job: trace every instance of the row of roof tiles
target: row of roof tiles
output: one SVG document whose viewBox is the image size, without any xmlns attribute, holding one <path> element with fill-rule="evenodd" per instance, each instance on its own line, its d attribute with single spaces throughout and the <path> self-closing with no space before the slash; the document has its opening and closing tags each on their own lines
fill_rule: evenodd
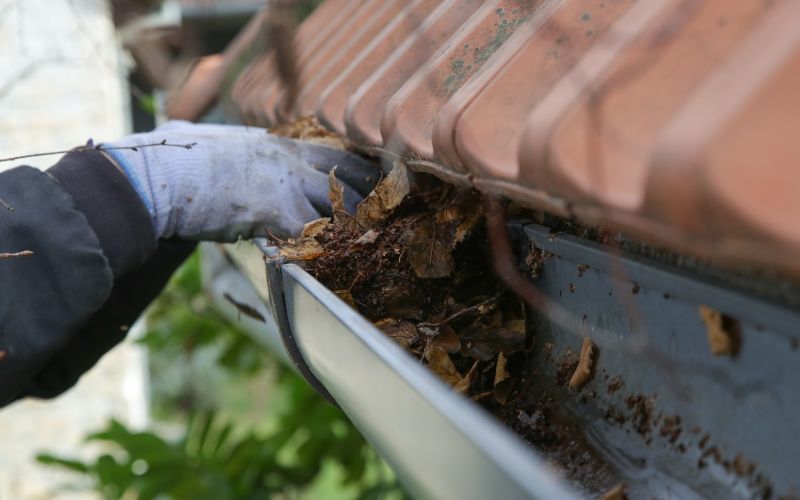
<svg viewBox="0 0 800 500">
<path fill-rule="evenodd" d="M 502 194 L 531 207 L 621 230 L 657 245 L 725 260 L 763 264 L 800 272 L 800 82 L 800 1 L 784 0 L 326 0 L 296 32 L 296 51 L 301 73 L 298 98 L 290 110 L 270 51 L 254 61 L 239 77 L 232 94 L 249 123 L 269 126 L 313 114 L 325 125 L 360 145 L 410 157 L 415 164 L 447 180 Z"/>
</svg>

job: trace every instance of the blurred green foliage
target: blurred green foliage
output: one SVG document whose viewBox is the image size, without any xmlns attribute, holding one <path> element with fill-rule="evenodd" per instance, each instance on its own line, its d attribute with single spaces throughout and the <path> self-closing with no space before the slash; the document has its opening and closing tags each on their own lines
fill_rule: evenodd
<svg viewBox="0 0 800 500">
<path fill-rule="evenodd" d="M 157 107 L 155 98 L 153 94 L 149 93 L 141 96 L 136 96 L 137 102 L 141 110 L 147 114 L 152 116 L 156 116 L 156 107 Z"/>
<path fill-rule="evenodd" d="M 364 499 L 405 498 L 391 470 L 381 461 L 342 412 L 327 403 L 293 372 L 278 365 L 261 346 L 215 311 L 202 290 L 199 259 L 197 253 L 182 266 L 148 314 L 148 332 L 138 341 L 150 348 L 153 405 L 159 417 L 173 428 L 171 439 L 167 430 L 135 431 L 116 421 L 87 437 L 87 443 L 102 443 L 106 451 L 94 460 L 82 461 L 44 453 L 37 456 L 40 463 L 68 469 L 90 479 L 94 489 L 106 498 L 177 499 L 319 498 Z M 164 379 L 169 389 L 161 388 Z"/>
</svg>

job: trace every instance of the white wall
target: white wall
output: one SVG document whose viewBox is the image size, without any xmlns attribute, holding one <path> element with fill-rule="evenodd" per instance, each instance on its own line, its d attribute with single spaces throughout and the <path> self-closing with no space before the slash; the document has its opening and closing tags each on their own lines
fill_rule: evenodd
<svg viewBox="0 0 800 500">
<path fill-rule="evenodd" d="M 67 149 L 84 143 L 90 136 L 96 141 L 116 138 L 126 133 L 129 127 L 120 56 L 106 0 L 0 0 L 0 158 L 44 151 Z M 0 500 L 54 498 L 53 489 L 75 477 L 37 465 L 32 457 L 42 449 L 72 455 L 80 452 L 84 435 L 102 425 L 112 416 L 139 427 L 147 423 L 145 354 L 128 342 L 113 351 L 70 392 L 52 402 L 25 401 L 0 410 Z M 58 160 L 57 156 L 29 160 L 27 164 L 45 168 Z M 87 495 L 69 493 L 55 498 L 92 498 Z M 0 169 L 14 167 L 15 163 L 0 163 Z"/>
</svg>

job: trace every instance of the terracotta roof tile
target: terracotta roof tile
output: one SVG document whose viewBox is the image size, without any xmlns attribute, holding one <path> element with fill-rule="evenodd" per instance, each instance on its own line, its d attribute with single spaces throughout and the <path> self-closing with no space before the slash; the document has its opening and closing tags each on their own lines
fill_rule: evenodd
<svg viewBox="0 0 800 500">
<path fill-rule="evenodd" d="M 237 81 L 235 98 L 249 115 L 256 109 L 261 125 L 314 112 L 322 122 L 358 144 L 409 156 L 413 167 L 484 190 L 507 195 L 521 203 L 620 230 L 669 248 L 722 258 L 779 265 L 799 273 L 800 226 L 794 222 L 800 217 L 800 142 L 795 139 L 800 107 L 800 32 L 793 24 L 800 16 L 800 3 L 793 0 L 466 0 L 365 1 L 329 0 L 300 29 L 296 38 L 302 75 L 297 112 L 283 113 L 283 91 L 267 58 L 259 60 Z"/>
<path fill-rule="evenodd" d="M 363 0 L 355 3 L 330 32 L 330 36 L 310 36 L 307 43 L 300 42 L 299 61 L 300 71 L 299 84 L 301 93 L 325 71 L 332 66 L 333 61 L 339 61 L 339 56 L 348 53 L 352 55 L 358 47 L 354 45 L 355 40 L 360 38 L 366 28 L 380 29 L 380 25 L 375 22 L 375 16 L 379 16 L 384 24 L 388 19 L 387 13 L 392 12 L 400 4 L 400 0 Z M 285 113 L 280 120 L 285 121 L 293 116 L 292 110 L 285 110 L 284 89 L 277 81 L 266 93 L 264 97 L 265 113 L 272 123 L 278 121 L 278 111 Z M 307 94 L 301 94 L 300 99 L 307 98 Z M 308 109 L 307 114 L 313 113 L 313 109 Z"/>
<path fill-rule="evenodd" d="M 263 125 L 274 123 L 275 119 L 272 108 L 265 106 L 267 96 L 280 90 L 275 64 L 274 54 L 268 52 L 252 63 L 243 73 L 235 84 L 233 97 L 251 123 Z M 360 0 L 328 0 L 319 7 L 302 23 L 297 32 L 295 49 L 299 59 L 298 63 L 301 68 L 307 63 L 308 59 L 325 45 L 337 29 L 340 23 L 345 21 L 361 4 Z"/>
<path fill-rule="evenodd" d="M 316 114 L 320 122 L 345 136 L 346 131 L 344 120 L 347 101 L 360 84 L 377 69 L 396 50 L 398 46 L 417 30 L 422 23 L 441 2 L 441 0 L 413 0 L 401 14 L 395 15 L 382 32 L 369 43 L 357 57 L 353 58 L 344 70 L 333 74 L 337 77 L 327 86 L 318 99 Z M 311 88 L 308 93 L 313 98 L 315 92 Z M 324 80 L 317 85 L 321 87 L 326 80 Z"/>
<path fill-rule="evenodd" d="M 457 90 L 486 63 L 519 26 L 525 22 L 544 1 L 504 0 L 491 0 L 484 3 L 440 48 L 435 55 L 400 88 L 389 101 L 381 123 L 382 134 L 385 146 L 399 153 L 412 152 L 426 159 L 434 159 L 433 142 L 432 138 L 434 122 L 440 110 Z"/>
<path fill-rule="evenodd" d="M 528 154 L 521 163 L 523 177 L 534 181 L 550 193 L 557 194 L 577 203 L 604 204 L 619 210 L 637 210 L 642 204 L 650 156 L 660 131 L 690 94 L 713 70 L 714 64 L 728 56 L 763 16 L 767 8 L 763 0 L 706 0 L 702 2 L 687 2 L 683 0 L 651 0 L 642 2 L 617 24 L 603 41 L 588 51 L 583 60 L 532 114 L 525 138 L 540 148 L 525 150 Z"/>
<path fill-rule="evenodd" d="M 662 133 L 655 148 L 648 180 L 643 215 L 654 226 L 680 228 L 686 250 L 701 250 L 691 246 L 701 246 L 715 253 L 729 254 L 739 259 L 784 260 L 784 266 L 798 268 L 797 257 L 800 244 L 800 177 L 797 173 L 800 162 L 800 143 L 797 139 L 798 112 L 800 108 L 800 34 L 795 21 L 800 18 L 800 2 L 788 1 L 774 7 L 761 24 L 735 52 L 683 104 Z M 677 192 L 682 196 L 679 204 L 674 201 Z"/>
<path fill-rule="evenodd" d="M 349 136 L 365 144 L 376 146 L 383 144 L 380 127 L 380 122 L 387 103 L 405 81 L 415 73 L 444 42 L 448 40 L 462 24 L 482 3 L 478 0 L 444 0 L 440 4 L 421 25 L 418 31 L 412 34 L 406 42 L 400 45 L 374 73 L 364 81 L 349 100 L 345 116 L 346 129 Z"/>
</svg>

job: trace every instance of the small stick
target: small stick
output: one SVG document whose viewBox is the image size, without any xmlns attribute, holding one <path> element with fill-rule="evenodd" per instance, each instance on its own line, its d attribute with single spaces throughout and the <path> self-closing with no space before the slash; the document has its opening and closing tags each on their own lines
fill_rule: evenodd
<svg viewBox="0 0 800 500">
<path fill-rule="evenodd" d="M 437 327 L 442 326 L 457 318 L 477 310 L 482 306 L 498 300 L 500 296 L 504 292 L 499 292 L 501 293 L 472 306 L 463 309 L 455 313 L 439 322 L 432 323 L 428 322 L 419 323 L 417 327 Z"/>
<path fill-rule="evenodd" d="M 1 205 L 6 209 L 9 211 L 14 212 L 15 210 L 15 209 L 1 198 L 0 199 L 0 205 Z"/>
<path fill-rule="evenodd" d="M 178 144 L 167 143 L 166 139 L 158 143 L 146 144 L 138 146 L 121 146 L 115 147 L 111 146 L 107 147 L 102 143 L 95 145 L 88 144 L 84 146 L 77 147 L 70 150 L 66 150 L 49 152 L 29 154 L 5 158 L 0 158 L 0 162 L 16 161 L 22 159 L 71 153 L 72 152 L 80 152 L 93 150 L 98 151 L 125 150 L 137 151 L 142 148 L 159 147 L 175 147 L 190 150 L 198 143 Z"/>
<path fill-rule="evenodd" d="M 286 245 L 290 244 L 290 242 L 286 240 L 284 240 L 276 236 L 267 228 L 265 228 L 266 233 L 267 233 L 270 238 L 278 243 Z"/>
<path fill-rule="evenodd" d="M 0 253 L 0 260 L 4 260 L 13 258 L 26 257 L 34 255 L 34 252 L 27 250 L 13 253 Z"/>
</svg>

